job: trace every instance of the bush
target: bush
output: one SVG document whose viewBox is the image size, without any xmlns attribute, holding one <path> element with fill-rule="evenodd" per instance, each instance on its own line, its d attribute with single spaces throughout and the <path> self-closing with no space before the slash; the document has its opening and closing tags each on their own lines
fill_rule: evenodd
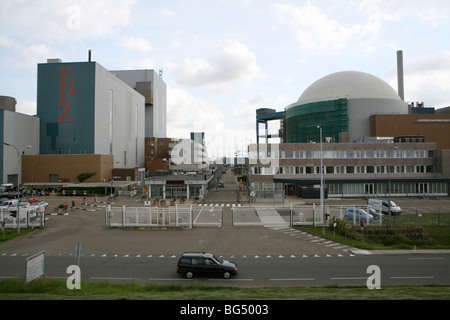
<svg viewBox="0 0 450 320">
<path fill-rule="evenodd" d="M 365 227 L 363 231 L 359 226 L 351 226 L 350 228 L 342 221 L 337 220 L 336 232 L 351 239 L 363 239 L 367 241 L 386 246 L 397 245 L 407 245 L 414 246 L 412 245 L 423 246 L 434 245 L 435 241 L 426 231 L 422 226 L 400 226 L 396 225 L 394 226 L 390 225 L 382 226 L 373 226 Z"/>
</svg>

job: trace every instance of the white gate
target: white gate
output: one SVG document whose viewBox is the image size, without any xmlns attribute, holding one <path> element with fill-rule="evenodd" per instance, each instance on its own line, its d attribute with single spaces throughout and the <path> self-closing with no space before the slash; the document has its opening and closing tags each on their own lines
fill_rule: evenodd
<svg viewBox="0 0 450 320">
<path fill-rule="evenodd" d="M 105 221 L 106 227 L 110 228 L 117 227 L 177 227 L 192 228 L 192 206 L 177 206 L 163 207 L 162 208 L 154 206 L 148 207 L 115 207 L 107 206 L 106 210 Z"/>
</svg>

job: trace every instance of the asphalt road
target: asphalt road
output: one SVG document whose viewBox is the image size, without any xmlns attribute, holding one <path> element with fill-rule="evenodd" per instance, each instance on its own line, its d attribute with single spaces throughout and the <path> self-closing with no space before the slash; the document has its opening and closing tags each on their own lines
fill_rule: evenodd
<svg viewBox="0 0 450 320">
<path fill-rule="evenodd" d="M 232 227 L 231 222 L 231 207 L 223 206 L 223 227 L 197 227 L 190 230 L 171 230 L 109 229 L 105 227 L 105 210 L 97 207 L 95 211 L 72 209 L 65 215 L 49 215 L 44 229 L 0 244 L 0 279 L 25 276 L 26 258 L 36 253 L 45 251 L 45 277 L 68 278 L 67 267 L 78 262 L 74 255 L 76 243 L 83 243 L 84 247 L 80 265 L 82 279 L 114 281 L 138 281 L 162 283 L 198 283 L 215 285 L 260 286 L 355 284 L 364 285 L 370 275 L 366 270 L 371 264 L 381 267 L 381 284 L 450 284 L 450 254 L 414 254 L 369 254 L 339 243 L 313 236 L 289 227 L 269 228 L 260 226 Z M 177 259 L 183 251 L 205 251 L 238 263 L 239 274 L 230 280 L 201 278 L 188 280 L 175 273 Z M 213 201 L 235 201 L 237 184 L 233 175 L 223 175 L 225 187 L 209 193 L 208 198 Z M 135 203 L 138 199 L 121 197 L 115 205 L 122 205 L 121 201 Z"/>
</svg>

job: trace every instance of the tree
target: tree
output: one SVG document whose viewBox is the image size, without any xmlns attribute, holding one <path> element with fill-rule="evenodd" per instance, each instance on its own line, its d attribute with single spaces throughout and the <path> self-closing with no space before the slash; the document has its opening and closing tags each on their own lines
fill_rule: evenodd
<svg viewBox="0 0 450 320">
<path fill-rule="evenodd" d="M 83 182 L 96 175 L 96 172 L 86 172 L 79 174 L 77 177 L 77 178 L 80 183 Z"/>
</svg>

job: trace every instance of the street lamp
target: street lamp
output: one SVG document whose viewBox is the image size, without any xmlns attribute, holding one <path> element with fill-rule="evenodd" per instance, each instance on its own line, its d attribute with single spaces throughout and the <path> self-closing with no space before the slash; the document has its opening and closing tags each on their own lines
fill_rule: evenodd
<svg viewBox="0 0 450 320">
<path fill-rule="evenodd" d="M 317 125 L 317 127 L 320 131 L 320 204 L 322 213 L 323 225 L 323 235 L 325 238 L 325 220 L 324 201 L 324 192 L 323 173 L 323 159 L 322 132 L 322 127 L 321 125 Z"/>
<path fill-rule="evenodd" d="M 16 150 L 17 154 L 17 192 L 18 190 L 17 197 L 17 201 L 18 199 L 17 206 L 17 211 L 16 215 L 18 223 L 18 235 L 20 235 L 20 210 L 19 212 L 20 207 L 19 202 L 20 194 L 21 174 L 21 154 L 24 149 L 31 149 L 32 147 L 31 145 L 23 146 L 19 149 L 15 146 L 11 144 L 3 142 L 4 145 L 13 147 Z"/>
</svg>

